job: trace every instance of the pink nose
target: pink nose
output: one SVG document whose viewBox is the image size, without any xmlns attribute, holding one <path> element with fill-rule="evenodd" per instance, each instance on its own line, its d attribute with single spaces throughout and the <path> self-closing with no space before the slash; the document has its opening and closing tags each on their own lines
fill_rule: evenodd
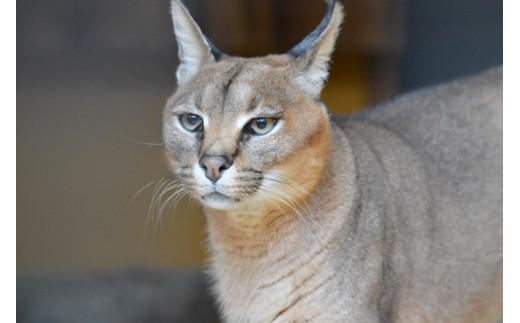
<svg viewBox="0 0 520 323">
<path fill-rule="evenodd" d="M 218 181 L 222 175 L 222 173 L 232 165 L 233 161 L 226 156 L 205 155 L 199 160 L 199 164 L 205 171 L 206 177 L 214 183 Z"/>
</svg>

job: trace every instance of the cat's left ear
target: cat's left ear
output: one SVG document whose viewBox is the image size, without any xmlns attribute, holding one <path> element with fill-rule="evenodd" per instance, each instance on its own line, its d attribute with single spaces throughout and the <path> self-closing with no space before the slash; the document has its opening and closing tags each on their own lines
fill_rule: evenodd
<svg viewBox="0 0 520 323">
<path fill-rule="evenodd" d="M 336 40 L 342 24 L 344 16 L 343 7 L 337 0 L 327 0 L 327 13 L 316 29 L 304 38 L 303 40 L 290 50 L 289 55 L 293 57 L 294 79 L 295 83 L 305 92 L 311 97 L 318 98 L 320 95 L 325 82 L 328 77 L 329 62 L 335 46 Z"/>
<path fill-rule="evenodd" d="M 178 86 L 184 84 L 193 78 L 199 71 L 201 67 L 205 64 L 219 60 L 223 54 L 206 38 L 188 11 L 186 7 L 182 4 L 180 0 L 172 0 L 171 5 L 171 12 L 178 49 L 178 54 L 180 62 L 176 74 Z"/>
</svg>

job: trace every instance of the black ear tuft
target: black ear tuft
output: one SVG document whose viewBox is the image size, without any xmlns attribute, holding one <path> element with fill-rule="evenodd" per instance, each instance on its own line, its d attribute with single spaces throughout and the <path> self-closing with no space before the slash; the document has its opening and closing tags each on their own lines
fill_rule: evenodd
<svg viewBox="0 0 520 323">
<path fill-rule="evenodd" d="M 323 33 L 330 23 L 333 15 L 335 5 L 338 0 L 326 0 L 327 4 L 327 10 L 326 14 L 317 27 L 301 41 L 289 51 L 289 54 L 294 57 L 298 57 L 304 53 L 315 44 Z"/>
<path fill-rule="evenodd" d="M 210 48 L 210 52 L 213 57 L 214 57 L 215 61 L 219 61 L 224 55 L 214 44 L 205 34 L 204 37 L 208 44 Z"/>
<path fill-rule="evenodd" d="M 328 9 L 327 13 L 315 30 L 312 32 L 288 53 L 294 58 L 293 62 L 294 80 L 299 87 L 311 97 L 318 98 L 329 74 L 328 71 L 330 61 L 341 26 L 344 16 L 342 4 L 338 1 L 334 0 L 327 0 Z"/>
</svg>

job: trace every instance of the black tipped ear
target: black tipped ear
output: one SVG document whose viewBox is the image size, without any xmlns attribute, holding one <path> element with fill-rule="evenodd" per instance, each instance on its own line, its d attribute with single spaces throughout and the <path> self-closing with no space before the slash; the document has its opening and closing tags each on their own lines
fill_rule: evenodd
<svg viewBox="0 0 520 323">
<path fill-rule="evenodd" d="M 294 80 L 301 89 L 313 97 L 318 97 L 321 93 L 324 83 L 328 76 L 328 69 L 331 55 L 334 49 L 336 40 L 344 18 L 343 7 L 339 1 L 333 0 L 327 0 L 327 12 L 325 16 L 317 27 L 299 43 L 289 51 L 289 55 L 294 57 L 295 76 Z"/>
<path fill-rule="evenodd" d="M 218 61 L 223 55 L 201 31 L 196 23 L 180 0 L 172 0 L 171 5 L 171 12 L 178 49 L 178 54 L 180 62 L 176 74 L 178 84 L 181 85 L 192 79 L 198 72 L 203 65 L 211 62 Z"/>
</svg>

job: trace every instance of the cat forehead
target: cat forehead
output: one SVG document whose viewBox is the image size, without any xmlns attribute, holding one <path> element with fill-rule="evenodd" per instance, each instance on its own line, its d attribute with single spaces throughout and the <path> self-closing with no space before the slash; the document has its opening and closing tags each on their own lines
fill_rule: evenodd
<svg viewBox="0 0 520 323">
<path fill-rule="evenodd" d="M 282 81 L 286 58 L 278 56 L 270 56 L 256 59 L 230 58 L 217 63 L 206 66 L 191 83 L 179 88 L 172 101 L 173 105 L 181 103 L 194 105 L 199 109 L 209 113 L 219 112 L 248 111 L 265 101 L 273 103 L 281 96 L 276 93 L 288 85 Z"/>
<path fill-rule="evenodd" d="M 210 84 L 214 84 L 218 86 L 226 87 L 235 82 L 252 82 L 262 80 L 266 80 L 275 78 L 281 75 L 289 65 L 290 59 L 285 55 L 271 55 L 271 56 L 256 58 L 250 58 L 230 57 L 215 63 L 206 65 L 202 70 L 200 74 L 200 82 L 204 82 Z"/>
</svg>

